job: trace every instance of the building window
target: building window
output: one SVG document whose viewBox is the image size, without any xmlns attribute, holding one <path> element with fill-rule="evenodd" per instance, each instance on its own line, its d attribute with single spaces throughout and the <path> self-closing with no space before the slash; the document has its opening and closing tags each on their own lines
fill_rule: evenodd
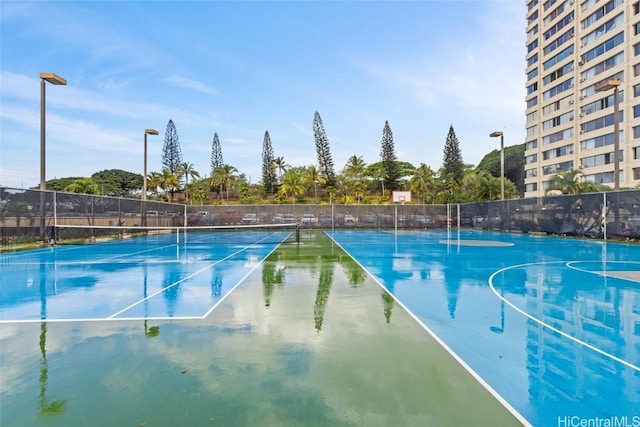
<svg viewBox="0 0 640 427">
<path fill-rule="evenodd" d="M 573 161 L 566 161 L 568 162 L 564 162 L 556 164 L 545 166 L 542 169 L 542 171 L 543 175 L 547 175 L 554 174 L 560 171 L 569 171 L 573 169 Z"/>
<path fill-rule="evenodd" d="M 525 178 L 532 178 L 537 177 L 537 172 L 538 172 L 537 168 L 532 168 L 534 169 L 529 169 L 525 170 Z"/>
<path fill-rule="evenodd" d="M 583 175 L 584 181 L 591 182 L 598 184 L 605 184 L 614 182 L 614 172 L 605 172 L 603 173 L 599 173 L 588 175 Z"/>
<path fill-rule="evenodd" d="M 581 167 L 593 167 L 611 164 L 613 164 L 615 161 L 613 153 L 608 153 L 582 158 L 581 161 Z"/>
<path fill-rule="evenodd" d="M 538 84 L 539 83 L 535 82 L 534 83 L 528 86 L 527 87 L 527 95 L 528 95 L 538 90 Z"/>
<path fill-rule="evenodd" d="M 538 39 L 535 39 L 534 41 L 527 46 L 527 53 L 529 53 L 535 49 L 538 45 Z"/>
<path fill-rule="evenodd" d="M 640 146 L 637 146 L 632 148 L 633 155 L 633 159 L 636 160 L 640 159 Z"/>
<path fill-rule="evenodd" d="M 574 79 L 573 77 L 548 90 L 543 93 L 543 100 L 546 100 L 563 92 L 570 89 L 574 87 Z"/>
<path fill-rule="evenodd" d="M 538 99 L 536 95 L 535 97 L 534 97 L 527 101 L 527 108 L 530 108 L 538 104 Z"/>
<path fill-rule="evenodd" d="M 640 139 L 640 126 L 635 126 L 637 127 L 633 127 L 633 138 L 636 139 Z"/>
<path fill-rule="evenodd" d="M 528 67 L 534 64 L 538 61 L 538 53 L 537 53 L 532 56 L 532 57 L 527 60 L 527 67 Z"/>
<path fill-rule="evenodd" d="M 535 153 L 531 155 L 525 157 L 525 164 L 528 164 L 537 163 L 537 153 Z"/>
<path fill-rule="evenodd" d="M 571 45 L 561 52 L 547 61 L 543 63 L 543 69 L 546 70 L 554 66 L 571 55 L 573 55 L 574 50 L 574 46 L 572 45 Z"/>
<path fill-rule="evenodd" d="M 537 190 L 537 183 L 528 183 L 530 184 L 525 184 L 525 191 L 528 192 L 536 192 Z"/>
<path fill-rule="evenodd" d="M 614 145 L 614 133 L 610 133 L 605 135 L 604 135 L 593 138 L 587 139 L 580 142 L 581 147 L 581 151 L 585 151 L 597 148 L 608 145 Z M 621 130 L 620 135 L 620 140 L 624 140 L 623 134 Z"/>
<path fill-rule="evenodd" d="M 573 127 L 572 127 L 565 130 L 554 133 L 543 137 L 542 139 L 543 145 L 547 145 L 566 139 L 572 138 L 574 134 Z"/>
<path fill-rule="evenodd" d="M 573 144 L 565 145 L 565 146 L 549 150 L 542 153 L 543 157 L 543 161 L 572 154 L 573 154 Z"/>
<path fill-rule="evenodd" d="M 555 9 L 547 15 L 544 19 L 544 24 L 545 26 L 549 25 L 551 21 L 552 21 L 559 16 L 565 11 L 565 6 L 566 2 L 563 2 Z M 546 11 L 546 7 L 544 10 Z"/>
<path fill-rule="evenodd" d="M 611 0 L 599 8 L 585 19 L 582 22 L 582 28 L 584 29 L 597 21 L 605 15 L 610 12 L 618 6 L 622 5 L 625 0 Z"/>
<path fill-rule="evenodd" d="M 568 107 L 573 104 L 572 96 L 569 96 L 564 98 L 550 103 L 543 107 L 543 116 L 547 116 L 562 108 Z"/>
<path fill-rule="evenodd" d="M 561 46 L 566 42 L 571 39 L 574 35 L 574 29 L 572 28 L 545 47 L 543 51 L 545 56 L 549 54 L 557 48 Z"/>
<path fill-rule="evenodd" d="M 634 168 L 632 169 L 633 173 L 633 179 L 635 180 L 639 180 L 640 178 L 640 168 Z"/>
<path fill-rule="evenodd" d="M 580 74 L 581 78 L 581 82 L 585 81 L 590 78 L 595 77 L 600 74 L 616 66 L 624 63 L 624 52 L 620 52 L 614 56 L 605 59 L 594 66 L 588 69 Z"/>
<path fill-rule="evenodd" d="M 633 113 L 634 113 L 633 117 L 635 118 L 640 117 L 640 105 L 637 105 L 633 106 Z"/>
<path fill-rule="evenodd" d="M 610 107 L 614 105 L 614 94 L 611 94 L 594 102 L 584 105 L 581 109 L 581 113 L 587 115 Z M 618 97 L 618 101 L 619 103 L 624 101 L 623 92 L 619 92 Z"/>
<path fill-rule="evenodd" d="M 590 61 L 603 54 L 613 49 L 624 42 L 624 34 L 625 33 L 621 32 L 610 39 L 604 42 L 599 45 L 588 51 L 582 56 L 582 60 L 586 62 Z"/>
<path fill-rule="evenodd" d="M 526 142 L 525 149 L 525 151 L 528 151 L 537 148 L 537 140 L 538 139 Z"/>
<path fill-rule="evenodd" d="M 570 111 L 566 113 L 552 118 L 543 122 L 543 129 L 546 130 L 550 129 L 554 127 L 560 126 L 574 119 L 574 111 Z"/>
<path fill-rule="evenodd" d="M 564 26 L 568 25 L 573 21 L 574 17 L 574 12 L 572 12 L 566 16 L 559 21 L 552 27 L 544 33 L 544 40 L 547 40 L 556 33 L 561 30 Z M 531 23 L 530 21 L 529 24 Z"/>
<path fill-rule="evenodd" d="M 543 84 L 546 85 L 565 75 L 570 73 L 574 68 L 574 62 L 572 61 L 567 64 L 551 73 L 543 78 Z"/>
<path fill-rule="evenodd" d="M 557 0 L 548 0 L 543 3 L 543 10 L 545 11 L 554 4 L 555 4 Z"/>
<path fill-rule="evenodd" d="M 581 38 L 581 46 L 583 47 L 594 42 L 604 36 L 615 28 L 624 26 L 624 14 L 620 13 L 619 15 L 605 23 L 599 26 L 585 36 Z"/>
<path fill-rule="evenodd" d="M 612 126 L 614 123 L 614 115 L 610 114 L 584 123 L 581 126 L 581 133 L 589 132 L 609 126 Z M 623 115 L 623 111 L 620 111 L 619 117 L 620 124 L 623 120 L 622 119 Z"/>
</svg>

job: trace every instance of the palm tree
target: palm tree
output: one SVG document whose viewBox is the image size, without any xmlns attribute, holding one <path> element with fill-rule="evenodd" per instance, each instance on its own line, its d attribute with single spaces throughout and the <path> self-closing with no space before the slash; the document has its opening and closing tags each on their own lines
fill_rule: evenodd
<svg viewBox="0 0 640 427">
<path fill-rule="evenodd" d="M 278 171 L 278 176 L 280 180 L 281 180 L 283 173 L 287 171 L 290 167 L 287 163 L 286 165 L 284 158 L 280 156 L 274 159 L 273 158 L 273 163 Z"/>
<path fill-rule="evenodd" d="M 348 160 L 342 172 L 345 179 L 345 186 L 351 190 L 356 196 L 359 203 L 361 197 L 364 193 L 364 191 L 362 179 L 364 178 L 366 170 L 366 165 L 361 156 L 352 155 Z"/>
<path fill-rule="evenodd" d="M 409 183 L 410 185 L 410 189 L 416 193 L 421 202 L 427 202 L 429 193 L 433 191 L 435 178 L 435 173 L 430 167 L 422 163 L 419 167 L 415 169 Z"/>
<path fill-rule="evenodd" d="M 189 178 L 195 179 L 200 178 L 200 175 L 198 171 L 196 171 L 193 164 L 188 162 L 184 162 L 180 164 L 179 169 L 180 176 L 185 178 L 185 200 L 188 201 L 188 194 L 187 190 L 189 181 Z"/>
<path fill-rule="evenodd" d="M 226 188 L 227 204 L 229 203 L 229 189 L 231 185 L 231 181 L 236 179 L 238 170 L 235 167 L 228 164 L 224 164 L 217 168 L 212 172 L 211 185 L 214 186 L 219 186 L 222 195 L 223 184 Z"/>
<path fill-rule="evenodd" d="M 307 184 L 312 183 L 314 184 L 314 188 L 316 203 L 318 199 L 317 184 L 319 183 L 323 185 L 327 182 L 326 178 L 315 165 L 311 165 L 306 167 L 304 171 L 303 180 L 303 184 Z"/>
<path fill-rule="evenodd" d="M 85 194 L 99 194 L 99 188 L 97 184 L 90 178 L 83 178 L 75 180 L 65 187 L 63 191 L 67 192 Z"/>
<path fill-rule="evenodd" d="M 366 170 L 366 162 L 364 162 L 361 156 L 352 155 L 348 160 L 343 170 L 343 174 L 348 177 L 359 181 L 363 178 Z"/>
<path fill-rule="evenodd" d="M 579 181 L 583 173 L 579 170 L 570 170 L 566 171 L 559 171 L 553 176 L 549 182 L 549 186 L 546 191 L 546 195 L 553 191 L 559 191 L 563 194 L 578 194 L 583 192 L 583 187 L 586 187 Z"/>
<path fill-rule="evenodd" d="M 158 193 L 158 188 L 160 188 L 162 181 L 162 174 L 158 172 L 152 172 L 147 176 L 148 189 L 150 189 L 152 193 L 157 198 L 159 194 Z"/>
<path fill-rule="evenodd" d="M 279 191 L 283 195 L 287 196 L 291 193 L 292 201 L 295 205 L 295 198 L 300 195 L 304 194 L 304 190 L 305 190 L 302 179 L 302 175 L 298 168 L 291 168 L 285 173 L 282 178 L 282 184 Z"/>
<path fill-rule="evenodd" d="M 164 168 L 159 179 L 159 186 L 165 193 L 169 192 L 169 196 L 168 200 L 173 203 L 173 197 L 174 193 L 178 190 L 180 184 L 178 176 L 167 168 Z"/>
<path fill-rule="evenodd" d="M 207 195 L 207 189 L 202 186 L 203 185 L 199 185 L 194 188 L 194 190 L 192 194 L 192 199 L 196 201 L 196 203 L 201 202 L 206 199 Z"/>
</svg>

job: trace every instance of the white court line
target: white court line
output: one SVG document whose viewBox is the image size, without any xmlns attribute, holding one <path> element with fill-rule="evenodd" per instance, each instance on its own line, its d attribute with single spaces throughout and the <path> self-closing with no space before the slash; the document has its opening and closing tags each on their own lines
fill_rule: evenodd
<svg viewBox="0 0 640 427">
<path fill-rule="evenodd" d="M 330 239 L 356 262 L 366 273 L 376 283 L 382 288 L 382 290 L 392 297 L 397 304 L 406 312 L 439 344 L 474 378 L 500 403 L 519 421 L 525 426 L 530 427 L 532 426 L 527 419 L 523 416 L 512 406 L 476 372 L 432 330 L 427 326 L 393 294 L 389 292 L 379 280 L 342 246 L 325 230 L 325 233 Z"/>
<path fill-rule="evenodd" d="M 119 318 L 115 317 L 127 310 L 176 285 L 214 266 L 219 263 L 253 247 L 267 238 L 266 237 L 259 242 L 243 248 L 221 259 L 162 289 L 152 294 L 105 318 L 80 318 L 36 319 L 28 319 L 8 320 L 0 319 L 0 324 L 14 324 L 52 322 L 58 323 L 69 322 L 92 322 L 115 321 L 146 320 L 154 320 L 158 321 L 171 320 L 204 320 L 216 308 L 259 266 L 263 264 L 267 257 L 271 255 L 281 244 L 275 245 L 273 249 L 267 254 L 225 294 L 203 315 L 199 316 L 176 316 L 170 317 L 166 316 L 146 317 L 127 317 Z"/>
<path fill-rule="evenodd" d="M 602 260 L 597 260 L 593 261 L 571 261 L 566 263 L 567 267 L 577 271 L 593 274 L 603 277 L 612 278 L 621 280 L 630 281 L 636 283 L 640 281 L 629 278 L 616 275 L 615 273 L 628 273 L 626 272 L 636 273 L 640 274 L 639 270 L 614 270 L 610 271 L 604 270 L 596 271 L 598 270 L 589 270 L 579 267 L 573 264 L 582 263 L 602 263 Z M 633 264 L 640 265 L 640 262 L 632 261 L 605 261 L 605 264 Z"/>
<path fill-rule="evenodd" d="M 165 287 L 130 305 L 111 315 L 106 319 L 112 319 L 130 309 L 175 286 L 191 278 L 236 255 L 247 250 L 256 244 L 243 248 L 223 258 L 212 263 L 193 273 L 188 275 L 166 287 Z M 268 254 L 237 283 L 218 303 L 214 304 L 214 308 L 232 291 L 259 265 L 261 265 L 262 261 L 276 249 L 280 245 L 276 245 L 272 251 Z M 206 317 L 212 310 L 211 308 L 206 314 L 200 317 L 202 319 Z"/>
<path fill-rule="evenodd" d="M 640 372 L 640 367 L 633 364 L 583 341 L 568 334 L 540 320 L 521 309 L 498 293 L 493 284 L 493 280 L 495 276 L 505 271 L 521 267 L 562 263 L 566 266 L 571 261 L 555 261 L 553 262 L 527 263 L 506 267 L 498 270 L 491 275 L 489 279 L 489 285 L 491 290 L 498 298 L 521 314 L 544 327 L 549 329 L 558 334 L 598 353 L 604 356 L 620 363 L 630 368 Z M 587 261 L 590 262 L 598 262 L 596 261 Z"/>
<path fill-rule="evenodd" d="M 207 317 L 227 298 L 237 287 L 241 285 L 248 276 L 259 266 L 263 264 L 264 260 L 270 256 L 280 245 L 275 246 L 269 253 L 248 272 L 223 296 L 202 316 L 203 319 Z"/>
<path fill-rule="evenodd" d="M 75 261 L 62 262 L 58 261 L 48 262 L 31 262 L 11 263 L 11 265 L 48 265 L 63 266 L 86 265 L 96 264 L 108 262 L 117 259 L 125 257 L 129 257 L 135 255 L 143 254 L 149 252 L 163 249 L 175 246 L 177 245 L 173 244 L 172 245 L 168 245 L 134 252 L 130 253 L 114 255 L 109 257 L 95 260 Z"/>
</svg>

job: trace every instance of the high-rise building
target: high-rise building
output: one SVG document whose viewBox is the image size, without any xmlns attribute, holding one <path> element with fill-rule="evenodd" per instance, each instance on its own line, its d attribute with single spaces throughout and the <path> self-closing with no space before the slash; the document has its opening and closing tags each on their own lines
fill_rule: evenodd
<svg viewBox="0 0 640 427">
<path fill-rule="evenodd" d="M 640 185 L 640 0 L 527 0 L 526 83 L 525 197 L 544 195 L 553 176 L 561 171 L 580 171 L 582 180 L 608 185 L 612 188 L 633 188 Z M 618 101 L 618 121 L 615 120 L 615 96 Z M 619 130 L 617 141 L 614 130 L 617 126 Z M 620 170 L 616 184 L 615 169 Z M 617 158 L 614 148 L 617 144 L 619 149 Z"/>
</svg>

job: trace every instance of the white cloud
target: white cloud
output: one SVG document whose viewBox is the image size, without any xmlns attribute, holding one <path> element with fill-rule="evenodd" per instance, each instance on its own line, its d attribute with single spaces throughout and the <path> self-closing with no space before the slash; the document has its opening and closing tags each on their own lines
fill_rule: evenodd
<svg viewBox="0 0 640 427">
<path fill-rule="evenodd" d="M 220 93 L 218 90 L 204 83 L 190 79 L 177 75 L 173 75 L 163 79 L 163 81 L 168 83 L 177 87 L 183 88 L 212 95 L 219 95 Z"/>
</svg>

